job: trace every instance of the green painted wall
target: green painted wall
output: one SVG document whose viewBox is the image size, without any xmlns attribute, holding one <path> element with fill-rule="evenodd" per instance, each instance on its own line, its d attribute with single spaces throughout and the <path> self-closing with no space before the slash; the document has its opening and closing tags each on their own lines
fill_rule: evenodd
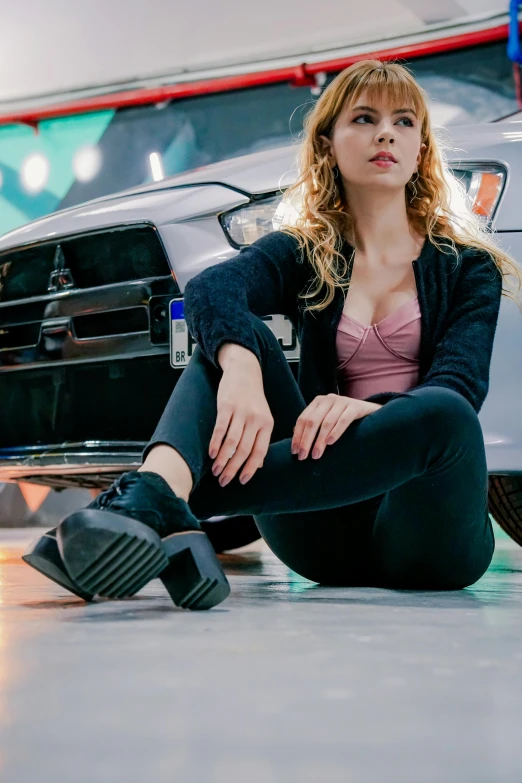
<svg viewBox="0 0 522 783">
<path fill-rule="evenodd" d="M 0 235 L 57 209 L 74 181 L 73 158 L 76 152 L 85 145 L 96 145 L 114 115 L 114 110 L 41 121 L 37 132 L 29 126 L 15 125 L 0 127 Z M 35 153 L 43 154 L 48 159 L 50 168 L 48 181 L 44 189 L 37 193 L 28 192 L 22 183 L 21 172 L 23 164 L 27 157 Z"/>
</svg>

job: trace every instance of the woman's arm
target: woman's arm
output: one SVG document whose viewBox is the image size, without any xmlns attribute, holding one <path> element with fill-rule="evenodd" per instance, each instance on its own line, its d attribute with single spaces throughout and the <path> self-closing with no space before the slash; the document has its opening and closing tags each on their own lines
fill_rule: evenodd
<svg viewBox="0 0 522 783">
<path fill-rule="evenodd" d="M 416 387 L 441 386 L 454 390 L 466 398 L 478 414 L 488 392 L 490 364 L 502 293 L 502 277 L 489 253 L 469 249 L 462 254 L 459 279 L 453 294 L 453 306 L 450 310 L 446 332 L 436 347 L 431 366 L 421 384 Z M 398 395 L 385 391 L 368 397 L 367 401 L 383 404 Z"/>
<path fill-rule="evenodd" d="M 299 288 L 298 281 L 301 277 L 300 262 L 301 256 L 296 238 L 282 232 L 275 231 L 245 248 L 235 257 L 206 269 L 188 282 L 184 291 L 185 316 L 189 330 L 205 355 L 216 367 L 220 366 L 217 359 L 218 350 L 225 343 L 235 343 L 248 349 L 261 359 L 257 342 L 249 317 L 250 313 L 260 316 L 280 313 L 292 317 L 296 311 Z"/>
</svg>

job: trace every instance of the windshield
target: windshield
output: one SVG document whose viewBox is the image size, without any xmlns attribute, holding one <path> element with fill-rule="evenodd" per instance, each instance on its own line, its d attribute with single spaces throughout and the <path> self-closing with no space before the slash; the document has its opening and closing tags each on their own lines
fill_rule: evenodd
<svg viewBox="0 0 522 783">
<path fill-rule="evenodd" d="M 199 96 L 156 106 L 143 106 L 87 114 L 40 122 L 38 135 L 32 128 L 19 125 L 0 128 L 0 234 L 53 211 L 232 157 L 286 144 L 297 139 L 305 116 L 316 100 L 308 87 L 294 87 L 285 82 L 271 85 Z M 507 58 L 505 41 L 402 62 L 409 67 L 430 96 L 433 123 L 448 125 L 492 121 L 517 109 L 511 61 Z"/>
</svg>

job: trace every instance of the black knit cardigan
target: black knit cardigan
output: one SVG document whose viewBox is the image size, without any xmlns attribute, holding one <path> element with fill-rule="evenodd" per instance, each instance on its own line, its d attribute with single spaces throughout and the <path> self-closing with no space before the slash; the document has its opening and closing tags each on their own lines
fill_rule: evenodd
<svg viewBox="0 0 522 783">
<path fill-rule="evenodd" d="M 207 358 L 218 368 L 217 353 L 222 344 L 230 342 L 242 345 L 261 358 L 249 313 L 257 315 L 283 314 L 289 318 L 297 332 L 300 345 L 298 383 L 307 405 L 319 394 L 338 393 L 337 376 L 336 333 L 344 305 L 343 291 L 338 287 L 332 302 L 324 310 L 310 312 L 297 294 L 307 291 L 314 279 L 312 266 L 293 236 L 276 230 L 245 248 L 235 257 L 206 269 L 190 280 L 184 290 L 185 316 L 189 331 Z M 460 245 L 458 258 L 448 250 L 440 251 L 426 238 L 420 255 L 413 264 L 421 315 L 421 337 L 418 388 L 429 386 L 447 387 L 463 395 L 478 413 L 488 392 L 490 363 L 502 292 L 502 276 L 489 253 Z M 398 395 L 384 390 L 365 399 L 384 404 Z M 349 261 L 353 248 L 344 240 L 342 252 Z M 346 279 L 350 279 L 350 264 Z"/>
</svg>

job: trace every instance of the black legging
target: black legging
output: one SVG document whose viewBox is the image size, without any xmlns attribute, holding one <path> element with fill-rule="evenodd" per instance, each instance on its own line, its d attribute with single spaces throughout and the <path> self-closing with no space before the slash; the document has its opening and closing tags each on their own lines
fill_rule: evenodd
<svg viewBox="0 0 522 783">
<path fill-rule="evenodd" d="M 183 371 L 145 454 L 154 444 L 165 443 L 175 448 L 186 460 L 195 482 L 188 504 L 200 520 L 219 515 L 252 514 L 267 545 L 291 569 L 309 579 L 326 585 L 369 586 L 436 590 L 459 589 L 472 584 L 488 569 L 494 550 L 494 538 L 487 507 L 488 482 L 484 443 L 478 417 L 470 404 L 458 393 L 438 386 L 405 392 L 373 413 L 351 424 L 338 441 L 327 447 L 321 458 L 300 460 L 291 453 L 291 441 L 296 419 L 307 406 L 277 340 L 261 318 L 251 315 L 261 352 L 264 389 L 275 423 L 264 464 L 244 486 L 239 482 L 240 470 L 229 484 L 222 488 L 210 470 L 214 462 L 207 453 L 217 414 L 216 397 L 222 370 L 214 367 L 197 348 Z"/>
</svg>

